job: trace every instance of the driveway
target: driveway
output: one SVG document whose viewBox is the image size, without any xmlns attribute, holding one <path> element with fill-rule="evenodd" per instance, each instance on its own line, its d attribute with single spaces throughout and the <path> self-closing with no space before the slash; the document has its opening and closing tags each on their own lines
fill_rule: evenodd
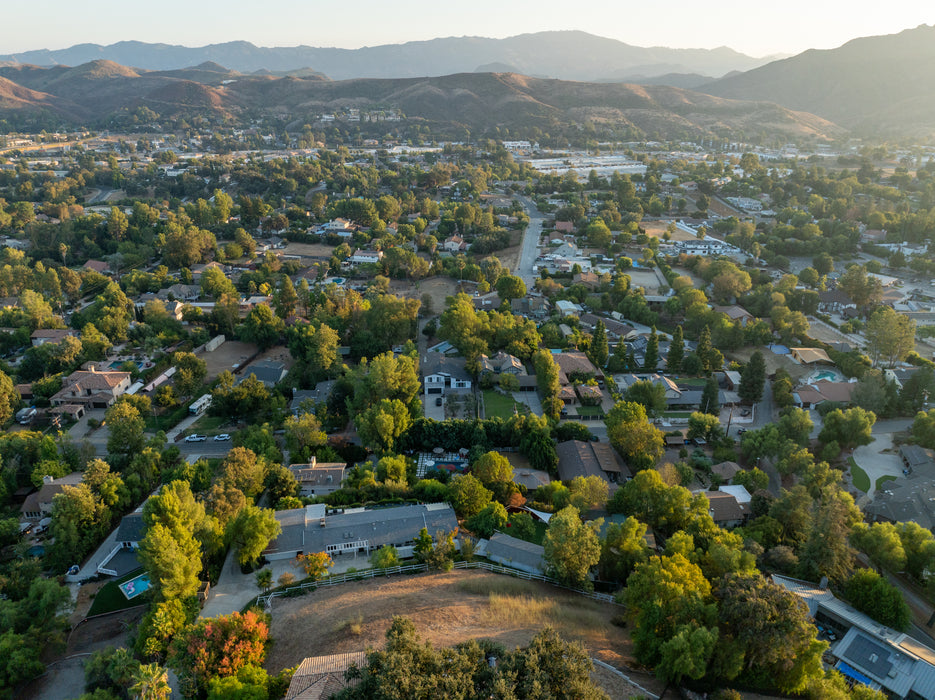
<svg viewBox="0 0 935 700">
<path fill-rule="evenodd" d="M 854 460 L 870 477 L 871 486 L 867 496 L 867 500 L 872 497 L 877 479 L 884 476 L 902 477 L 904 465 L 899 456 L 893 453 L 885 454 L 883 450 L 890 450 L 893 446 L 893 433 L 874 433 L 874 440 L 869 445 L 861 446 L 855 449 L 853 455 Z"/>
<path fill-rule="evenodd" d="M 200 614 L 201 619 L 238 612 L 262 591 L 256 584 L 255 573 L 242 574 L 235 553 L 232 549 L 226 559 L 217 584 L 211 590 L 207 601 Z M 361 553 L 354 555 L 340 555 L 335 558 L 335 564 L 330 573 L 335 574 L 344 573 L 352 569 L 371 569 L 369 558 Z M 304 578 L 304 572 L 294 566 L 294 558 L 270 562 L 265 568 L 271 569 L 273 573 L 274 586 L 283 573 L 292 573 L 297 581 Z"/>
</svg>

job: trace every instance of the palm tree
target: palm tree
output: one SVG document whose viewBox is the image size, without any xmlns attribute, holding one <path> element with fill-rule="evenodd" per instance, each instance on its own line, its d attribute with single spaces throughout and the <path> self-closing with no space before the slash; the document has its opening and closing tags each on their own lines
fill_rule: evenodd
<svg viewBox="0 0 935 700">
<path fill-rule="evenodd" d="M 255 573 L 257 585 L 264 590 L 264 593 L 268 592 L 273 580 L 273 572 L 269 569 L 263 569 Z"/>
<path fill-rule="evenodd" d="M 168 681 L 167 670 L 157 663 L 141 665 L 133 675 L 134 684 L 130 688 L 136 700 L 167 700 L 171 695 L 172 691 Z"/>
</svg>

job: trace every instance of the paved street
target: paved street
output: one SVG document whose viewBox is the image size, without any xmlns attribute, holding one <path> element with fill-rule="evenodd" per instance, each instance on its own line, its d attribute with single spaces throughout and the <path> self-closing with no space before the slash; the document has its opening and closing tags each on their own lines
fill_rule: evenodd
<svg viewBox="0 0 935 700">
<path fill-rule="evenodd" d="M 518 196 L 519 201 L 523 204 L 530 218 L 529 224 L 525 230 L 518 267 L 513 273 L 523 279 L 527 287 L 531 289 L 537 276 L 533 270 L 534 263 L 538 255 L 537 245 L 541 234 L 544 217 L 538 210 L 530 198 Z"/>
</svg>

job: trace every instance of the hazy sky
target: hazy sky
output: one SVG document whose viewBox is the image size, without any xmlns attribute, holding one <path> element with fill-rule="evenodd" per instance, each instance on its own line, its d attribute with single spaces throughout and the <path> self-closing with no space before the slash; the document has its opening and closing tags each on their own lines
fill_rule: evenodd
<svg viewBox="0 0 935 700">
<path fill-rule="evenodd" d="M 894 33 L 921 24 L 935 24 L 935 4 L 930 0 L 891 0 L 882 3 L 865 0 L 786 0 L 770 3 L 747 0 L 669 0 L 658 2 L 626 0 L 472 0 L 465 3 L 439 0 L 163 0 L 152 2 L 102 0 L 7 0 L 0 15 L 0 54 L 43 48 L 61 49 L 79 43 L 109 44 L 128 39 L 195 46 L 244 39 L 262 46 L 333 46 L 347 48 L 462 35 L 501 37 L 544 30 L 578 29 L 640 46 L 667 46 L 679 48 L 712 48 L 725 45 L 752 56 L 799 52 L 809 48 L 833 48 L 859 36 Z"/>
</svg>

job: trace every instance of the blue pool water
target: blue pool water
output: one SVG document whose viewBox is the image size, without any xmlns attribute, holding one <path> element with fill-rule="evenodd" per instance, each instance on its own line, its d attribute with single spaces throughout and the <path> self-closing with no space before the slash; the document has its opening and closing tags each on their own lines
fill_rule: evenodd
<svg viewBox="0 0 935 700">
<path fill-rule="evenodd" d="M 130 600 L 140 595 L 150 588 L 151 584 L 147 574 L 141 574 L 141 575 L 123 583 L 118 586 L 128 600 Z"/>
</svg>

